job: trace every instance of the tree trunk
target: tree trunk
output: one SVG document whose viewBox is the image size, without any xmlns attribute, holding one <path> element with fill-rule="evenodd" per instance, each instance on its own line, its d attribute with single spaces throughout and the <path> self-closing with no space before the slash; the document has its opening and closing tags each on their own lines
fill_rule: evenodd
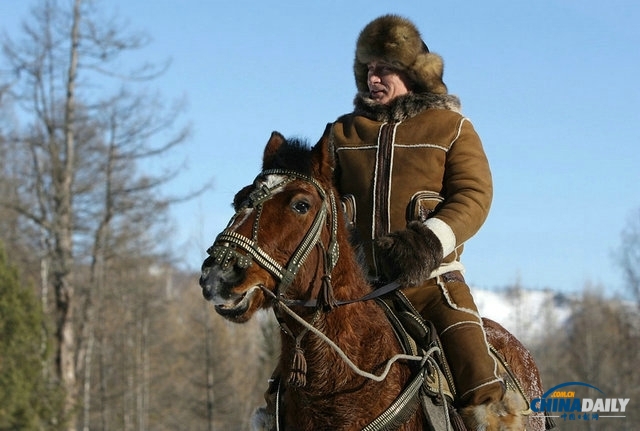
<svg viewBox="0 0 640 431">
<path fill-rule="evenodd" d="M 66 391 L 65 413 L 69 420 L 69 430 L 75 430 L 76 426 L 75 408 L 77 404 L 76 366 L 75 361 L 76 341 L 73 323 L 74 288 L 71 275 L 73 234 L 72 199 L 72 192 L 75 158 L 75 90 L 78 60 L 79 21 L 81 0 L 75 0 L 71 33 L 70 60 L 66 88 L 67 92 L 64 111 L 64 148 L 57 156 L 52 158 L 56 163 L 53 168 L 54 174 L 55 200 L 54 204 L 55 218 L 55 238 L 53 283 L 56 299 L 56 327 L 57 345 L 56 358 L 57 372 Z M 54 143 L 53 151 L 58 147 Z"/>
<path fill-rule="evenodd" d="M 95 339 L 93 331 L 90 332 L 87 344 L 85 359 L 83 364 L 84 368 L 83 401 L 83 431 L 90 431 L 90 418 L 91 396 L 91 362 L 93 351 L 93 347 Z"/>
<path fill-rule="evenodd" d="M 98 331 L 99 336 L 98 341 L 103 351 L 98 355 L 99 361 L 99 369 L 100 377 L 99 375 L 100 411 L 99 413 L 100 419 L 101 430 L 106 431 L 110 429 L 110 421 L 111 411 L 108 397 L 107 376 L 107 363 L 109 359 L 104 351 L 104 337 L 102 331 Z M 103 316 L 99 315 L 100 319 Z"/>
</svg>

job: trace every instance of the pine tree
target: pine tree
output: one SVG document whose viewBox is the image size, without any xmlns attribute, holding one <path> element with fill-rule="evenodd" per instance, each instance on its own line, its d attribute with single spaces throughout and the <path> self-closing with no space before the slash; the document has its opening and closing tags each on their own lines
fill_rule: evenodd
<svg viewBox="0 0 640 431">
<path fill-rule="evenodd" d="M 18 430 L 58 429 L 63 423 L 57 416 L 63 401 L 60 391 L 47 380 L 43 369 L 48 353 L 46 343 L 42 343 L 44 318 L 40 304 L 33 290 L 20 284 L 17 270 L 8 262 L 4 248 L 0 243 L 0 430 Z"/>
</svg>

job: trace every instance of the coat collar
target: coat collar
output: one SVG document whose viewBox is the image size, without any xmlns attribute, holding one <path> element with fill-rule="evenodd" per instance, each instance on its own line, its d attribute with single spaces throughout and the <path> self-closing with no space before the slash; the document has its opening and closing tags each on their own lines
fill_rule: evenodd
<svg viewBox="0 0 640 431">
<path fill-rule="evenodd" d="M 354 114 L 362 116 L 380 122 L 399 122 L 411 118 L 428 109 L 445 109 L 461 113 L 461 104 L 459 99 L 456 95 L 444 94 L 422 93 L 418 94 L 410 93 L 396 98 L 386 105 L 379 104 L 369 97 L 368 93 L 361 92 L 356 95 L 354 102 Z"/>
</svg>

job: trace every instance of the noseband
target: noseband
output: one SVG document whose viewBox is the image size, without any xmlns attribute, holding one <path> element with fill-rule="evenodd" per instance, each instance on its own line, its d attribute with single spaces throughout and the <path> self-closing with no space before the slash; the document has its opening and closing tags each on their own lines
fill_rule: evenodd
<svg viewBox="0 0 640 431">
<path fill-rule="evenodd" d="M 276 297 L 283 297 L 313 248 L 319 245 L 324 253 L 324 279 L 329 278 L 339 256 L 339 249 L 337 241 L 337 230 L 336 201 L 332 191 L 327 194 L 319 182 L 312 177 L 294 171 L 279 169 L 264 170 L 256 179 L 255 183 L 259 186 L 259 178 L 271 175 L 281 175 L 283 179 L 270 187 L 264 183 L 250 193 L 248 198 L 236 212 L 227 227 L 216 238 L 213 245 L 206 252 L 213 257 L 215 263 L 225 269 L 234 264 L 242 268 L 248 268 L 254 260 L 263 268 L 273 275 L 279 282 L 275 291 Z M 314 186 L 321 198 L 321 206 L 308 230 L 285 266 L 280 264 L 258 245 L 259 222 L 262 212 L 263 204 L 274 196 L 274 191 L 295 180 L 301 180 Z M 234 231 L 232 227 L 243 212 L 248 209 L 256 210 L 256 214 L 252 230 L 252 237 L 249 238 Z M 331 208 L 331 230 L 329 244 L 325 249 L 320 237 L 323 226 L 326 222 L 329 214 L 329 204 Z"/>
</svg>

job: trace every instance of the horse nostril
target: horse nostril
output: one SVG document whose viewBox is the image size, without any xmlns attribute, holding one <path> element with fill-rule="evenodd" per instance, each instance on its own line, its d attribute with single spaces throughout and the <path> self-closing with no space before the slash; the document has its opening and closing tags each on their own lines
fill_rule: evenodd
<svg viewBox="0 0 640 431">
<path fill-rule="evenodd" d="M 216 280 L 219 284 L 223 286 L 228 287 L 234 286 L 240 283 L 245 279 L 246 275 L 246 268 L 238 265 L 234 264 L 223 267 L 216 268 L 215 275 Z"/>
<path fill-rule="evenodd" d="M 207 300 L 211 300 L 213 297 L 213 292 L 208 288 L 204 285 L 201 284 L 202 288 L 202 293 L 203 297 Z"/>
<path fill-rule="evenodd" d="M 213 268 L 210 262 L 206 262 L 211 258 L 207 258 L 203 264 L 201 268 L 201 274 L 199 280 L 199 285 L 204 288 L 207 286 L 208 280 Z"/>
<path fill-rule="evenodd" d="M 208 270 L 207 268 L 203 268 L 203 272 L 199 278 L 199 284 L 202 290 L 202 294 L 205 299 L 208 300 L 212 299 L 213 295 L 212 291 L 212 287 L 210 283 L 209 282 Z"/>
</svg>

